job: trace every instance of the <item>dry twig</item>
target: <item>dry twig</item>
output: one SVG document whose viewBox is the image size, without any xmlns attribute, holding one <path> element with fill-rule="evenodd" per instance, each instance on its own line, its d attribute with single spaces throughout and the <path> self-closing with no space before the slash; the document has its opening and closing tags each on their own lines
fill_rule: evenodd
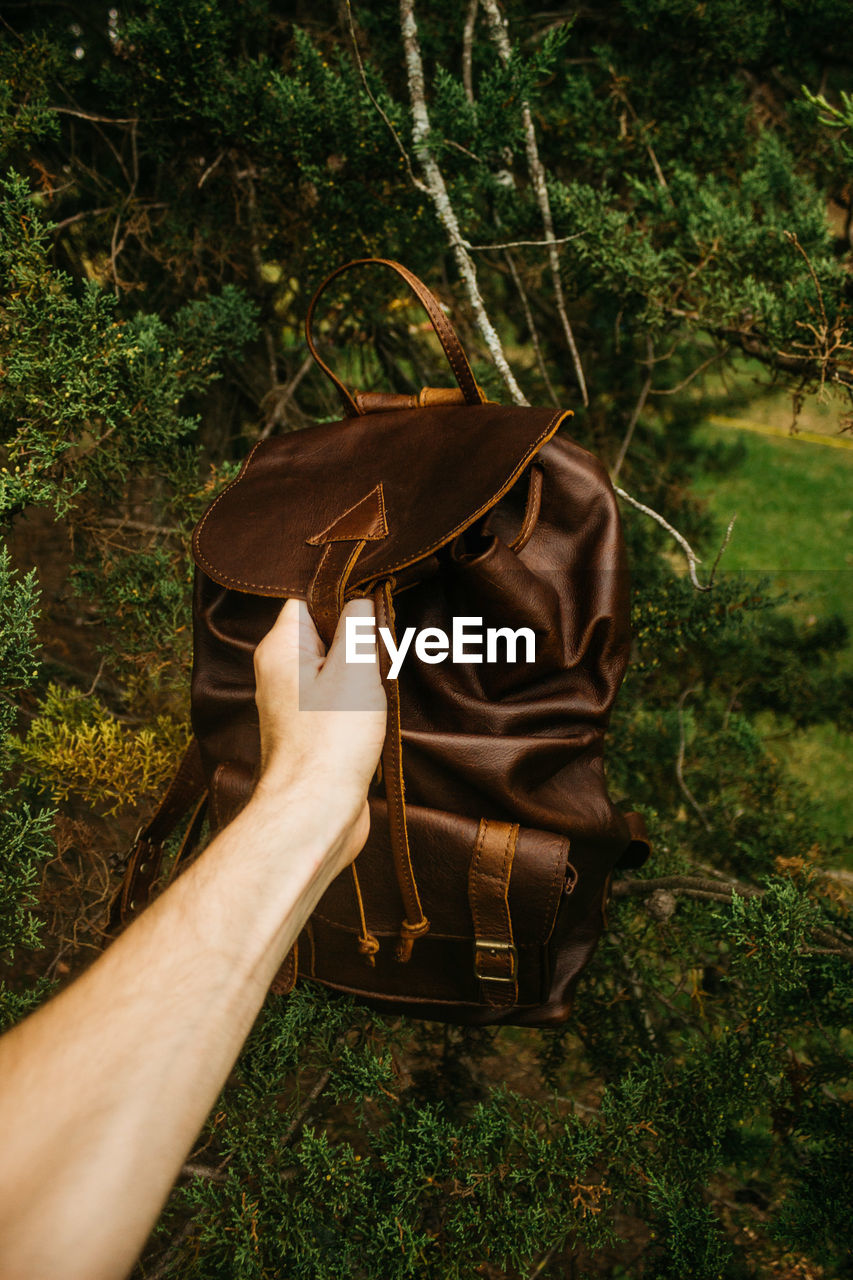
<svg viewBox="0 0 853 1280">
<path fill-rule="evenodd" d="M 583 369 L 573 332 L 567 314 L 556 244 L 553 218 L 544 167 L 540 159 L 531 109 L 528 101 L 524 99 L 521 104 L 528 168 L 544 228 L 557 310 L 572 360 L 584 406 L 590 403 Z M 511 47 L 505 21 L 496 0 L 483 0 L 492 38 L 502 62 L 507 65 L 511 56 Z"/>
<path fill-rule="evenodd" d="M 677 704 L 679 731 L 679 743 L 675 767 L 676 777 L 680 790 L 697 814 L 708 832 L 713 830 L 703 810 L 686 783 L 683 773 L 686 739 L 684 721 L 684 705 L 688 697 L 695 692 L 695 688 L 687 688 L 681 695 Z"/>
<path fill-rule="evenodd" d="M 473 41 L 479 4 L 479 0 L 470 0 L 463 32 L 462 73 L 463 85 L 467 99 L 470 103 L 474 102 L 472 67 Z"/>
<path fill-rule="evenodd" d="M 611 478 L 614 482 L 618 475 L 629 449 L 636 426 L 650 393 L 653 374 L 654 352 L 651 336 L 647 335 L 646 340 L 646 364 L 648 372 L 631 415 L 627 429 L 612 469 Z"/>
<path fill-rule="evenodd" d="M 734 515 L 729 524 L 723 541 L 715 559 L 708 582 L 702 585 L 696 574 L 696 566 L 702 562 L 683 535 L 677 530 L 659 513 L 634 498 L 619 486 L 614 486 L 616 493 L 636 509 L 647 515 L 667 531 L 681 547 L 686 557 L 690 579 L 696 590 L 705 592 L 712 589 L 716 572 L 720 559 L 730 540 L 736 518 Z"/>
</svg>

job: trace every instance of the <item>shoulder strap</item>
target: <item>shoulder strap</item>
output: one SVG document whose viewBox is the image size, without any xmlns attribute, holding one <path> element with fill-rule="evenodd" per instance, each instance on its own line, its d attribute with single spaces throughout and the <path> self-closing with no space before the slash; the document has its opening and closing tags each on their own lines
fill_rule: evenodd
<svg viewBox="0 0 853 1280">
<path fill-rule="evenodd" d="M 412 290 L 424 307 L 446 355 L 466 403 L 473 405 L 483 403 L 485 398 L 477 384 L 467 358 L 456 334 L 438 300 L 422 281 L 404 266 L 396 261 L 376 258 L 366 258 L 349 262 L 336 269 L 319 286 L 310 302 L 306 318 L 306 338 L 309 351 L 319 366 L 334 384 L 341 399 L 347 417 L 361 416 L 364 410 L 319 355 L 313 339 L 312 326 L 317 302 L 328 285 L 338 276 L 354 267 L 379 264 L 396 272 Z"/>
<path fill-rule="evenodd" d="M 193 737 L 168 788 L 149 821 L 140 827 L 130 851 L 122 883 L 111 905 L 107 929 L 111 935 L 132 919 L 147 903 L 160 870 L 164 843 L 185 816 L 193 809 L 193 818 L 181 848 L 181 857 L 186 854 L 198 838 L 204 815 L 203 803 L 206 786 L 198 740 Z"/>
</svg>

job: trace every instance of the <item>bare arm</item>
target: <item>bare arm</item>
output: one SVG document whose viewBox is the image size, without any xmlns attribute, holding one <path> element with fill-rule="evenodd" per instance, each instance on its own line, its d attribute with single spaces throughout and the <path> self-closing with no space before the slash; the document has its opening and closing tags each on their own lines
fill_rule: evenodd
<svg viewBox="0 0 853 1280">
<path fill-rule="evenodd" d="M 376 665 L 347 666 L 337 639 L 326 659 L 304 606 L 290 601 L 255 655 L 262 745 L 262 777 L 248 806 L 151 908 L 144 912 L 77 982 L 0 1040 L 0 1280 L 112 1280 L 127 1274 L 155 1221 L 182 1163 L 215 1100 L 263 1002 L 271 980 L 326 886 L 354 858 L 368 834 L 366 791 L 382 746 L 386 708 Z M 371 615 L 369 602 L 354 602 L 347 610 Z"/>
</svg>

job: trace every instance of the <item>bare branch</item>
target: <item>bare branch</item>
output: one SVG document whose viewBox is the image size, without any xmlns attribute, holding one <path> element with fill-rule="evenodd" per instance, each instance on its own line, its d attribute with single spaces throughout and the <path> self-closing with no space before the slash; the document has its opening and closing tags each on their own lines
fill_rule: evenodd
<svg viewBox="0 0 853 1280">
<path fill-rule="evenodd" d="M 351 0 L 346 0 L 346 7 L 350 34 L 355 58 L 364 89 L 369 99 L 387 126 L 401 154 L 409 177 L 414 187 L 425 194 L 430 194 L 426 186 L 414 173 L 409 155 L 393 123 L 371 90 L 366 74 L 356 34 L 351 4 Z"/>
<path fill-rule="evenodd" d="M 138 117 L 122 118 L 112 118 L 65 107 L 53 106 L 47 109 L 58 114 L 64 114 L 92 122 L 120 125 L 138 125 Z"/>
<path fill-rule="evenodd" d="M 713 585 L 718 567 L 722 556 L 730 542 L 737 516 L 736 512 L 730 520 L 722 542 L 716 556 L 710 573 L 708 587 Z"/>
<path fill-rule="evenodd" d="M 703 325 L 699 313 L 670 309 L 670 314 L 690 319 L 717 337 L 722 339 L 771 368 L 794 373 L 804 381 L 815 380 L 822 385 L 829 382 L 842 387 L 853 397 L 853 369 L 826 351 L 816 351 L 811 347 L 802 355 L 773 348 L 761 334 L 751 329 L 713 328 Z M 846 344 L 842 344 L 838 350 L 844 355 Z"/>
<path fill-rule="evenodd" d="M 697 367 L 679 383 L 675 387 L 651 390 L 649 394 L 653 396 L 667 396 L 677 394 L 685 388 L 698 376 L 711 365 L 724 357 L 729 353 L 726 349 L 715 353 Z"/>
<path fill-rule="evenodd" d="M 463 34 L 462 71 L 463 86 L 469 103 L 474 103 L 472 68 L 473 41 L 479 4 L 479 0 L 469 0 L 469 5 L 466 17 Z"/>
<path fill-rule="evenodd" d="M 811 260 L 794 232 L 784 230 L 783 234 L 786 240 L 793 245 L 803 258 L 814 284 L 817 296 L 824 328 L 828 329 L 828 321 L 824 303 L 823 292 Z"/>
<path fill-rule="evenodd" d="M 102 215 L 111 211 L 111 206 L 105 206 L 94 209 L 81 211 L 62 220 L 52 225 L 50 229 L 53 233 L 58 232 L 71 225 L 88 217 L 93 217 Z"/>
<path fill-rule="evenodd" d="M 273 400 L 273 406 L 268 414 L 264 425 L 260 433 L 260 439 L 265 439 L 269 437 L 275 428 L 284 419 L 284 411 L 304 378 L 313 366 L 313 356 L 309 354 L 303 361 L 296 373 L 283 388 L 273 387 L 265 399 Z"/>
<path fill-rule="evenodd" d="M 170 526 L 148 523 L 126 518 L 101 517 L 96 523 L 107 527 L 166 536 L 180 535 L 182 531 L 178 526 Z"/>
<path fill-rule="evenodd" d="M 539 368 L 551 399 L 555 407 L 559 407 L 559 401 L 550 379 L 542 353 L 538 331 L 536 327 L 528 297 L 519 273 L 511 254 L 507 251 L 504 256 L 521 302 Z"/>
<path fill-rule="evenodd" d="M 676 778 L 680 789 L 701 820 L 706 831 L 710 832 L 712 828 L 704 812 L 684 779 L 683 770 L 686 741 L 684 721 L 684 705 L 688 697 L 695 692 L 695 688 L 689 688 L 684 691 L 680 697 L 678 703 L 679 743 L 675 768 Z"/>
<path fill-rule="evenodd" d="M 539 156 L 535 128 L 529 103 L 525 98 L 521 105 L 529 173 L 543 222 L 557 309 L 572 360 L 584 405 L 590 404 L 583 368 L 571 326 L 567 315 L 554 230 L 554 224 L 544 167 Z M 511 47 L 506 27 L 506 21 L 500 11 L 498 0 L 483 0 L 492 38 L 502 62 L 507 65 L 511 57 Z"/>
<path fill-rule="evenodd" d="M 200 189 L 219 165 L 226 154 L 226 150 L 222 150 L 210 165 L 208 165 L 199 179 L 197 185 L 197 189 Z"/>
<path fill-rule="evenodd" d="M 646 363 L 648 372 L 637 400 L 611 473 L 611 478 L 615 481 L 629 449 L 636 426 L 650 393 L 653 374 L 654 351 L 651 337 L 647 334 L 646 341 Z"/>
<path fill-rule="evenodd" d="M 474 265 L 464 245 L 456 213 L 453 209 L 442 173 L 429 145 L 431 127 L 426 103 L 424 73 L 413 0 L 400 0 L 401 27 L 413 121 L 413 139 L 415 154 L 424 175 L 427 191 L 451 245 L 459 272 L 483 339 L 515 403 L 521 405 L 528 403 L 515 378 L 507 361 L 498 335 L 486 311 L 479 289 Z"/>
<path fill-rule="evenodd" d="M 674 894 L 701 901 L 714 901 L 729 905 L 734 894 L 740 897 L 764 898 L 766 890 L 731 880 L 723 882 L 686 875 L 675 875 L 650 879 L 627 877 L 614 881 L 612 888 L 612 897 L 649 896 L 659 890 L 665 890 Z M 848 945 L 846 936 L 816 926 L 810 930 L 819 946 L 808 946 L 805 951 L 810 954 L 831 954 L 853 962 L 853 947 Z"/>
<path fill-rule="evenodd" d="M 520 247 L 549 247 L 562 244 L 584 237 L 588 233 L 584 231 L 572 235 L 555 239 L 537 240 L 519 240 L 495 244 L 473 245 L 464 239 L 461 243 L 467 250 L 474 251 L 505 250 Z"/>
<path fill-rule="evenodd" d="M 712 589 L 715 573 L 721 556 L 729 542 L 736 517 L 733 517 L 729 524 L 726 535 L 715 560 L 712 573 L 707 584 L 700 583 L 696 574 L 696 566 L 702 562 L 683 535 L 677 530 L 659 513 L 634 498 L 619 486 L 614 486 L 615 492 L 636 509 L 647 515 L 667 531 L 681 547 L 686 557 L 690 579 L 696 590 L 705 592 Z"/>
</svg>

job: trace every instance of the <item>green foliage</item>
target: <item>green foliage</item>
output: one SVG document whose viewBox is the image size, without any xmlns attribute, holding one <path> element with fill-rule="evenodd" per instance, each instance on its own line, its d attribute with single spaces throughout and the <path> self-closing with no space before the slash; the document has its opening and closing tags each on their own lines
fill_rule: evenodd
<svg viewBox="0 0 853 1280">
<path fill-rule="evenodd" d="M 15 725 L 18 697 L 32 685 L 38 673 L 34 624 L 38 608 L 39 593 L 34 570 L 20 578 L 12 568 L 6 546 L 0 549 L 0 712 L 0 953 L 7 956 L 18 946 L 37 947 L 39 938 L 38 921 L 32 910 L 36 907 L 40 864 L 50 851 L 53 813 L 49 810 L 23 801 L 10 773 L 13 729 Z"/>
<path fill-rule="evenodd" d="M 48 263 L 48 228 L 39 216 L 26 183 L 14 174 L 6 180 L 0 202 L 0 268 L 5 282 L 0 304 L 0 431 L 10 467 L 1 468 L 0 518 L 7 520 L 26 505 L 50 501 L 60 516 L 90 484 L 110 494 L 131 472 L 186 446 L 197 422 L 178 413 L 183 397 L 204 391 L 224 356 L 236 352 L 254 333 L 252 307 L 229 285 L 218 298 L 186 303 L 169 326 L 158 316 L 138 313 L 129 320 L 115 319 L 115 300 L 90 280 L 80 292 Z M 108 438 L 115 437 L 109 450 L 101 447 Z"/>
<path fill-rule="evenodd" d="M 167 785 L 188 743 L 188 727 L 163 714 L 151 724 L 139 729 L 124 727 L 95 697 L 50 685 L 17 751 L 26 777 L 38 791 L 50 790 L 54 800 L 59 802 L 73 792 L 93 807 L 103 807 L 108 814 L 139 803 L 140 799 Z"/>
</svg>

